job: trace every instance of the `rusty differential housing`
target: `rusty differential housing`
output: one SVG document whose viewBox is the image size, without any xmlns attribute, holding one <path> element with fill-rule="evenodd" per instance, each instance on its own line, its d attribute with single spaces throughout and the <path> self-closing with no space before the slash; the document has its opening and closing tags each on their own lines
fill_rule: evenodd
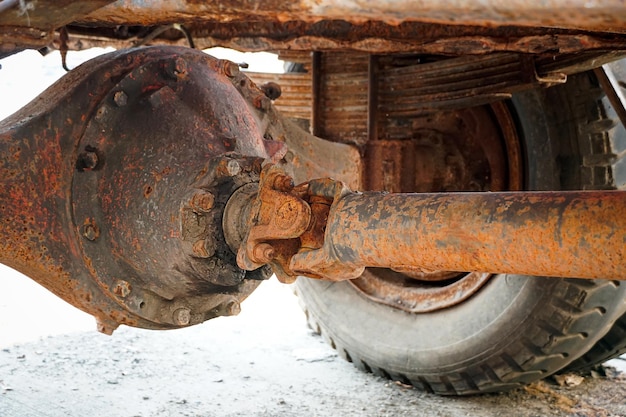
<svg viewBox="0 0 626 417">
<path fill-rule="evenodd" d="M 217 316 L 237 314 L 240 302 L 271 272 L 266 267 L 249 273 L 237 267 L 235 255 L 226 243 L 220 220 L 229 195 L 239 188 L 257 181 L 263 160 L 269 157 L 267 150 L 281 148 L 264 140 L 259 113 L 269 106 L 267 97 L 230 62 L 216 59 L 198 51 L 172 47 L 158 47 L 115 52 L 92 60 L 66 76 L 23 109 L 0 124 L 0 189 L 2 205 L 0 261 L 28 275 L 70 303 L 95 316 L 102 332 L 110 333 L 120 324 L 149 328 L 175 328 L 198 323 Z"/>
</svg>

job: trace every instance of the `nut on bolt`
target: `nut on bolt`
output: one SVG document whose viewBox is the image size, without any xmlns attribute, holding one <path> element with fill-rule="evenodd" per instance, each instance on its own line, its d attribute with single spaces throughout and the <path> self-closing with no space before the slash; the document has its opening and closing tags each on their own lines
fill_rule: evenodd
<svg viewBox="0 0 626 417">
<path fill-rule="evenodd" d="M 230 176 L 234 176 L 240 173 L 241 171 L 241 167 L 238 161 L 234 160 L 229 160 L 226 167 L 227 171 Z"/>
<path fill-rule="evenodd" d="M 275 256 L 275 250 L 270 244 L 266 243 L 258 243 L 254 248 L 252 253 L 255 262 L 265 264 L 273 260 Z"/>
<path fill-rule="evenodd" d="M 200 212 L 209 212 L 213 208 L 215 201 L 215 196 L 211 193 L 207 191 L 199 191 L 191 197 L 190 205 L 193 210 Z"/>
<path fill-rule="evenodd" d="M 227 76 L 231 78 L 235 77 L 240 74 L 240 70 L 239 65 L 231 61 L 225 60 L 220 60 L 219 63 L 222 72 Z"/>
<path fill-rule="evenodd" d="M 208 258 L 212 257 L 215 253 L 215 249 L 211 243 L 203 239 L 202 239 L 195 242 L 192 247 L 193 256 L 200 258 Z"/>
<path fill-rule="evenodd" d="M 232 316 L 237 315 L 241 312 L 241 308 L 240 304 L 236 299 L 232 299 L 223 305 L 223 308 L 222 315 L 227 316 Z"/>
<path fill-rule="evenodd" d="M 122 107 L 126 105 L 128 102 L 128 97 L 124 91 L 116 91 L 118 92 L 114 93 L 113 99 L 115 103 L 118 107 Z"/>
<path fill-rule="evenodd" d="M 187 77 L 188 68 L 187 63 L 183 58 L 177 57 L 174 62 L 172 67 L 166 71 L 175 79 L 183 79 Z"/>
<path fill-rule="evenodd" d="M 279 84 L 273 82 L 269 82 L 262 85 L 261 85 L 260 89 L 264 92 L 265 96 L 271 100 L 275 100 L 279 98 L 282 94 L 282 90 Z"/>
<path fill-rule="evenodd" d="M 96 224 L 92 222 L 87 222 L 83 227 L 83 235 L 86 239 L 90 241 L 94 241 L 98 238 L 100 233 L 99 229 Z"/>
<path fill-rule="evenodd" d="M 112 292 L 122 298 L 126 297 L 130 294 L 131 290 L 131 286 L 128 282 L 123 280 L 118 280 Z"/>
<path fill-rule="evenodd" d="M 187 325 L 190 323 L 191 319 L 191 311 L 187 308 L 180 308 L 176 310 L 175 310 L 173 314 L 173 321 L 178 325 Z"/>
</svg>

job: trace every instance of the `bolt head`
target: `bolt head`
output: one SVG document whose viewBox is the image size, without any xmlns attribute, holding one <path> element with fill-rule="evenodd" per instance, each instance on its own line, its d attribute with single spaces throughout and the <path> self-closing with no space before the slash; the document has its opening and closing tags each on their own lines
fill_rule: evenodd
<svg viewBox="0 0 626 417">
<path fill-rule="evenodd" d="M 113 99 L 115 104 L 119 107 L 121 107 L 125 106 L 128 102 L 128 97 L 124 91 L 118 91 L 114 94 Z"/>
<path fill-rule="evenodd" d="M 240 304 L 237 300 L 233 299 L 226 303 L 223 311 L 223 315 L 226 316 L 232 316 L 237 315 L 241 312 L 241 308 Z"/>
<path fill-rule="evenodd" d="M 126 297 L 130 294 L 131 290 L 131 285 L 127 282 L 123 280 L 119 280 L 116 284 L 113 290 L 114 294 L 122 298 Z"/>
<path fill-rule="evenodd" d="M 190 202 L 190 204 L 192 209 L 199 212 L 209 212 L 213 208 L 215 201 L 215 197 L 212 193 L 205 191 L 202 191 L 195 193 Z"/>
<path fill-rule="evenodd" d="M 84 225 L 83 230 L 83 235 L 86 239 L 90 241 L 94 241 L 98 238 L 100 233 L 98 227 L 93 223 L 89 223 Z"/>
<path fill-rule="evenodd" d="M 186 75 L 188 70 L 186 61 L 183 58 L 179 57 L 175 60 L 174 72 L 178 79 L 179 78 L 184 78 Z"/>
<path fill-rule="evenodd" d="M 227 76 L 231 78 L 235 77 L 240 74 L 240 70 L 239 65 L 233 62 L 226 60 L 221 60 L 220 62 L 220 66 L 222 70 L 223 73 Z"/>
<path fill-rule="evenodd" d="M 282 90 L 279 84 L 273 82 L 269 82 L 267 83 L 262 85 L 260 88 L 264 93 L 270 100 L 274 100 L 278 99 L 281 95 L 282 94 Z"/>
<path fill-rule="evenodd" d="M 265 264 L 270 262 L 274 259 L 275 255 L 275 250 L 270 244 L 266 243 L 258 243 L 254 248 L 252 253 L 254 257 L 253 261 L 257 263 Z"/>
<path fill-rule="evenodd" d="M 195 242 L 192 247 L 193 256 L 200 258 L 208 258 L 212 257 L 215 253 L 215 248 L 213 242 L 209 240 L 209 241 L 202 239 Z"/>
<path fill-rule="evenodd" d="M 190 323 L 191 319 L 191 311 L 187 308 L 180 308 L 176 310 L 175 310 L 173 314 L 173 321 L 178 325 L 183 325 L 181 326 L 187 325 Z"/>
<path fill-rule="evenodd" d="M 230 176 L 234 176 L 240 173 L 241 171 L 241 167 L 239 163 L 235 160 L 229 160 L 227 164 L 227 171 Z"/>
</svg>

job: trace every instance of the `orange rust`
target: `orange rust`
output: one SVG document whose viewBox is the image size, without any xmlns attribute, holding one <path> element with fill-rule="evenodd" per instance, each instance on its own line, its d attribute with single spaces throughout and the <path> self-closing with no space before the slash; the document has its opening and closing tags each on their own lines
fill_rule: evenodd
<svg viewBox="0 0 626 417">
<path fill-rule="evenodd" d="M 491 274 L 474 272 L 463 276 L 462 279 L 455 280 L 448 285 L 438 285 L 426 286 L 420 281 L 432 277 L 432 273 L 419 276 L 419 281 L 408 275 L 406 269 L 400 273 L 386 269 L 374 270 L 368 269 L 359 277 L 349 282 L 358 290 L 367 297 L 378 302 L 413 313 L 426 313 L 457 304 L 465 300 L 475 293 L 485 283 L 491 278 Z M 450 280 L 454 279 L 454 273 L 447 272 L 442 274 Z"/>
<path fill-rule="evenodd" d="M 625 26 L 623 4 L 618 0 L 610 0 L 591 5 L 583 0 L 555 0 L 545 1 L 540 4 L 518 0 L 512 1 L 492 0 L 480 2 L 468 0 L 452 0 L 448 1 L 424 0 L 417 8 L 414 2 L 405 0 L 378 3 L 328 0 L 289 2 L 275 0 L 256 2 L 252 9 L 248 3 L 237 0 L 225 0 L 210 3 L 194 1 L 163 2 L 156 5 L 137 0 L 129 0 L 101 8 L 81 20 L 90 24 L 157 25 L 167 22 L 190 23 L 202 21 L 264 21 L 283 22 L 300 21 L 315 22 L 338 19 L 359 24 L 371 21 L 382 21 L 394 26 L 409 21 L 435 22 L 453 25 L 463 24 L 481 26 L 516 25 L 546 27 L 589 28 L 600 30 L 623 30 Z"/>
<path fill-rule="evenodd" d="M 251 273 L 254 279 L 246 280 L 246 272 L 237 268 L 223 241 L 218 252 L 214 247 L 213 234 L 219 231 L 205 220 L 220 219 L 219 208 L 224 205 L 205 192 L 195 200 L 195 212 L 188 204 L 193 193 L 204 189 L 198 183 L 220 175 L 226 177 L 214 185 L 219 192 L 224 184 L 234 187 L 255 179 L 259 172 L 247 166 L 225 166 L 224 172 L 207 170 L 207 161 L 239 147 L 257 162 L 266 156 L 261 132 L 250 104 L 230 80 L 214 71 L 215 59 L 199 51 L 167 47 L 120 51 L 96 58 L 71 72 L 32 103 L 0 123 L 0 195 L 2 220 L 0 224 L 0 261 L 27 275 L 73 305 L 95 316 L 103 333 L 111 333 L 119 323 L 148 328 L 168 328 L 179 327 L 171 313 L 184 304 L 193 310 L 194 323 L 213 317 L 226 294 L 238 302 L 249 294 L 267 274 L 267 270 Z M 180 226 L 181 210 L 195 215 L 190 224 L 195 224 L 187 253 Z M 205 257 L 214 251 L 224 257 L 209 262 L 192 256 L 194 249 Z M 137 94 L 154 88 L 147 103 Z M 165 93 L 152 100 L 159 86 L 168 87 Z M 210 98 L 219 97 L 228 105 L 218 106 Z M 214 286 L 206 284 L 206 276 L 219 281 Z"/>
<path fill-rule="evenodd" d="M 624 279 L 626 272 L 626 193 L 617 191 L 587 191 L 581 192 L 460 193 L 387 195 L 378 193 L 350 194 L 333 203 L 322 250 L 296 254 L 289 265 L 292 270 L 305 274 L 310 273 L 329 279 L 356 278 L 367 267 L 401 268 L 416 267 L 428 270 L 491 272 L 578 278 Z"/>
<path fill-rule="evenodd" d="M 286 239 L 299 238 L 299 243 L 273 260 L 272 264 L 280 279 L 301 275 L 332 280 L 344 280 L 358 278 L 367 266 L 400 270 L 446 271 L 517 274 L 580 278 L 626 279 L 626 191 L 517 192 L 420 194 L 352 193 L 339 183 L 329 180 L 317 180 L 293 190 L 305 200 L 300 199 L 301 214 L 314 219 L 305 230 L 294 228 Z M 258 244 L 277 246 L 280 233 L 263 223 L 266 227 L 252 226 L 254 241 L 247 240 L 242 248 L 253 248 Z M 274 219 L 281 204 L 259 198 L 250 218 Z M 311 217 L 311 203 L 319 204 L 317 197 L 332 199 L 328 213 L 324 208 Z M 246 259 L 245 250 L 240 250 L 238 261 L 243 268 L 258 267 L 258 264 L 241 262 Z M 261 182 L 259 196 L 271 189 L 271 182 Z M 465 297 L 472 294 L 461 287 L 473 284 L 459 280 L 459 288 Z M 324 228 L 314 223 L 328 215 Z M 280 175 L 276 167 L 265 168 L 273 175 Z M 484 281 L 489 275 L 477 274 L 474 280 Z"/>
<path fill-rule="evenodd" d="M 267 241 L 287 241 L 295 239 L 302 235 L 307 229 L 311 221 L 311 210 L 307 203 L 290 193 L 293 189 L 293 181 L 282 170 L 272 165 L 268 165 L 261 173 L 261 177 L 258 196 L 253 203 L 253 208 L 250 219 L 250 228 L 244 242 L 240 247 L 237 256 L 237 263 L 244 269 L 252 270 L 270 262 L 278 266 L 288 260 L 293 254 L 293 245 L 276 243 L 270 245 Z M 281 280 L 288 282 L 294 280 L 281 272 L 275 271 Z"/>
</svg>

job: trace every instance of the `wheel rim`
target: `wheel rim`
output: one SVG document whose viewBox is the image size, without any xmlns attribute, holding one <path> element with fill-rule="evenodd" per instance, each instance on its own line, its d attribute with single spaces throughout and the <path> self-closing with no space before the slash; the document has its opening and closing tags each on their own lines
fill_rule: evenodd
<svg viewBox="0 0 626 417">
<path fill-rule="evenodd" d="M 442 111 L 420 118 L 413 125 L 413 138 L 406 140 L 379 140 L 370 145 L 366 154 L 367 174 L 365 182 L 370 190 L 397 192 L 495 191 L 521 190 L 523 174 L 520 142 L 513 119 L 505 103 L 501 102 L 490 105 L 454 111 Z M 462 273 L 445 271 L 396 270 L 370 268 L 360 277 L 349 282 L 355 289 L 373 301 L 412 313 L 426 313 L 450 307 L 462 302 L 478 292 L 491 278 L 492 274 L 477 272 Z M 392 169 L 385 165 L 387 161 L 401 161 L 400 164 L 391 165 Z"/>
</svg>

